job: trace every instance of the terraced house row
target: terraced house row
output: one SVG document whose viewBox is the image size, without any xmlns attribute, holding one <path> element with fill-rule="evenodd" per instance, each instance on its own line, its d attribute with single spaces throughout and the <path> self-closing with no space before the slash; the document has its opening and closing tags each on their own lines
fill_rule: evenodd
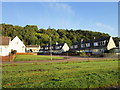
<svg viewBox="0 0 120 90">
<path fill-rule="evenodd" d="M 80 42 L 71 43 L 73 44 L 70 47 L 66 44 L 68 43 L 58 43 L 50 45 L 51 44 L 47 45 L 44 45 L 40 47 L 40 45 L 24 45 L 24 43 L 20 40 L 18 36 L 16 36 L 12 41 L 10 37 L 2 36 L 0 38 L 1 39 L 0 46 L 0 56 L 5 56 L 10 55 L 8 54 L 12 51 L 10 50 L 15 50 L 19 53 L 34 52 L 38 53 L 36 52 L 48 53 L 50 52 L 55 53 L 62 53 L 68 51 L 84 52 L 86 52 L 99 53 L 97 54 L 102 53 L 106 50 L 115 49 L 119 49 L 119 47 L 116 47 L 115 43 L 112 37 L 111 36 L 105 37 L 100 38 L 96 39 L 95 38 L 91 40 L 83 40 L 82 38 Z"/>
<path fill-rule="evenodd" d="M 104 37 L 96 39 L 95 38 L 91 40 L 84 40 L 86 41 L 82 40 L 80 41 L 82 42 L 76 42 L 71 45 L 70 50 L 74 51 L 85 52 L 99 53 L 103 53 L 105 50 L 109 50 L 115 48 L 116 48 L 115 42 L 114 42 L 113 38 L 109 36 L 110 37 Z"/>
<path fill-rule="evenodd" d="M 84 52 L 89 52 L 96 53 L 97 54 L 102 53 L 106 50 L 115 49 L 116 47 L 115 43 L 112 37 L 108 36 L 110 37 L 104 37 L 97 39 L 93 38 L 95 39 L 89 40 L 83 40 L 82 38 L 80 42 L 76 42 L 74 43 L 69 47 L 67 44 L 67 43 L 58 44 L 54 44 L 50 46 L 51 45 L 46 45 L 41 47 L 41 52 L 50 52 L 51 49 L 53 53 L 60 53 L 68 51 Z"/>
</svg>

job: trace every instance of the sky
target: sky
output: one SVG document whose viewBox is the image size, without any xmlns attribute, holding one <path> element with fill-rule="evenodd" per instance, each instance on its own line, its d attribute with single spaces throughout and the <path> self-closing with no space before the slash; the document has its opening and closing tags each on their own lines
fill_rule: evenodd
<svg viewBox="0 0 120 90">
<path fill-rule="evenodd" d="M 77 30 L 78 29 L 94 31 L 98 32 L 107 33 L 114 37 L 118 36 L 118 3 L 116 2 L 2 2 L 2 23 L 10 24 L 15 25 L 23 26 L 30 25 L 37 25 L 40 30 L 40 28 L 44 28 L 46 29 L 50 26 L 51 28 L 60 29 L 73 29 Z"/>
</svg>

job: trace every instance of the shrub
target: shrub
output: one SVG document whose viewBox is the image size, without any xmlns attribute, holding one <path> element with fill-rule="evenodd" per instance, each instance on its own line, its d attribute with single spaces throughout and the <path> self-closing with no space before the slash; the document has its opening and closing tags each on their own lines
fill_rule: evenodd
<svg viewBox="0 0 120 90">
<path fill-rule="evenodd" d="M 84 57 L 88 55 L 84 52 L 80 52 L 79 55 Z"/>
<path fill-rule="evenodd" d="M 93 54 L 90 52 L 79 52 L 79 56 L 88 57 L 89 57 Z"/>
<path fill-rule="evenodd" d="M 108 50 L 105 50 L 104 53 L 114 53 L 116 52 L 112 49 Z"/>
<path fill-rule="evenodd" d="M 11 54 L 16 54 L 18 52 L 15 50 L 11 50 Z"/>
</svg>

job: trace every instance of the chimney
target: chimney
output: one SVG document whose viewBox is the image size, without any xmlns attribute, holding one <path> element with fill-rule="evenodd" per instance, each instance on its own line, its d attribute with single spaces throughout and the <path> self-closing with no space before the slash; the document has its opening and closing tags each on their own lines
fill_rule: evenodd
<svg viewBox="0 0 120 90">
<path fill-rule="evenodd" d="M 81 41 L 82 43 L 84 39 L 81 39 Z"/>
</svg>

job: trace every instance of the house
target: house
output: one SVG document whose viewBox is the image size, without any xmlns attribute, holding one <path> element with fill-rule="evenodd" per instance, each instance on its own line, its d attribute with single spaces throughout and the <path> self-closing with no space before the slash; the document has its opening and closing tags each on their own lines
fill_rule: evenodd
<svg viewBox="0 0 120 90">
<path fill-rule="evenodd" d="M 19 53 L 25 53 L 25 49 L 26 47 L 22 41 L 17 37 L 19 36 L 17 36 L 10 42 L 9 47 L 11 50 L 16 50 L 18 54 Z"/>
<path fill-rule="evenodd" d="M 40 45 L 26 45 L 26 51 L 29 52 L 39 52 L 40 49 Z"/>
<path fill-rule="evenodd" d="M 112 49 L 114 53 L 119 54 L 120 54 L 120 40 L 119 42 L 119 46 L 117 47 L 112 48 L 111 51 Z"/>
<path fill-rule="evenodd" d="M 76 42 L 71 45 L 70 49 L 71 51 L 86 52 L 98 53 L 102 53 L 106 50 L 109 50 L 116 47 L 115 43 L 112 37 L 110 36 L 106 37 L 103 37 L 98 39 L 86 40 L 81 40 L 81 42 Z"/>
<path fill-rule="evenodd" d="M 10 55 L 8 54 L 12 51 L 11 50 L 9 47 L 9 43 L 10 45 L 11 38 L 6 36 L 0 36 L 0 56 L 5 56 Z"/>
<path fill-rule="evenodd" d="M 68 47 L 67 43 L 63 43 L 61 44 L 55 43 L 57 44 L 52 44 L 50 48 L 50 45 L 46 45 L 42 46 L 40 51 L 46 53 L 50 52 L 51 49 L 51 52 L 56 53 L 60 53 L 65 52 L 69 50 L 69 45 Z"/>
</svg>

